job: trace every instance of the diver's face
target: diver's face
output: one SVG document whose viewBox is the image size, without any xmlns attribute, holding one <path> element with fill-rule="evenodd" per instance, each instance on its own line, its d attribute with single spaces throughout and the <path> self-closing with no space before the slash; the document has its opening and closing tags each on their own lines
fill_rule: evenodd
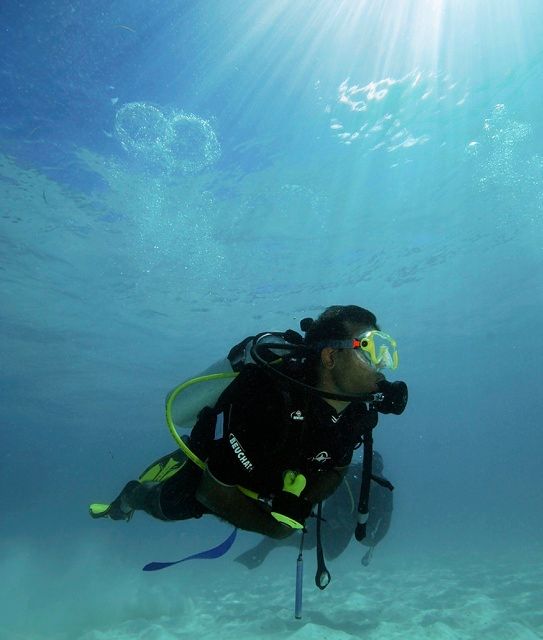
<svg viewBox="0 0 543 640">
<path fill-rule="evenodd" d="M 384 375 L 373 367 L 356 348 L 338 350 L 336 356 L 336 366 L 333 368 L 332 373 L 335 384 L 342 394 L 353 395 L 368 393 L 372 393 L 378 391 L 377 383 L 384 379 Z M 366 331 L 373 329 L 375 327 L 361 326 L 357 326 L 350 337 L 354 339 L 359 337 Z"/>
</svg>

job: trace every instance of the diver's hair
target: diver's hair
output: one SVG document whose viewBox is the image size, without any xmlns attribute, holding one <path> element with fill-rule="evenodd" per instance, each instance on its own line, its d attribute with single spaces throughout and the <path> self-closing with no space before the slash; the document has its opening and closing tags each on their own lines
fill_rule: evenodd
<svg viewBox="0 0 543 640">
<path fill-rule="evenodd" d="M 340 340 L 349 339 L 352 335 L 353 328 L 358 325 L 366 326 L 369 328 L 379 329 L 375 315 L 368 310 L 354 305 L 343 306 L 337 305 L 328 307 L 315 321 L 308 318 L 304 319 L 300 324 L 301 328 L 305 332 L 304 343 L 308 346 L 317 345 L 328 340 Z"/>
<path fill-rule="evenodd" d="M 315 346 L 315 351 L 306 356 L 305 362 L 306 368 L 306 383 L 312 385 L 318 384 L 321 346 L 328 341 L 351 339 L 353 330 L 357 325 L 379 330 L 376 317 L 371 311 L 355 305 L 343 306 L 337 305 L 328 307 L 316 320 L 307 317 L 300 322 L 300 328 L 305 332 L 304 344 L 309 347 Z"/>
</svg>

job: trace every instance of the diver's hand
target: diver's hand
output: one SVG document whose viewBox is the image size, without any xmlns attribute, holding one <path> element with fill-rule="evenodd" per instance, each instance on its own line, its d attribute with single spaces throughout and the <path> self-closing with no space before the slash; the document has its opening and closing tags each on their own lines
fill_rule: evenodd
<svg viewBox="0 0 543 640">
<path fill-rule="evenodd" d="M 245 530 L 256 532 L 275 539 L 283 539 L 294 533 L 293 529 L 278 521 L 270 515 L 268 508 L 259 502 L 244 495 L 237 487 L 224 485 L 217 481 L 207 469 L 203 475 L 196 492 L 196 499 L 210 512 L 226 520 L 235 526 Z"/>
<path fill-rule="evenodd" d="M 310 515 L 312 506 L 310 502 L 300 495 L 306 487 L 306 479 L 304 475 L 291 470 L 284 472 L 283 483 L 283 490 L 273 498 L 271 515 L 280 523 L 294 529 L 303 529 L 306 518 Z"/>
</svg>

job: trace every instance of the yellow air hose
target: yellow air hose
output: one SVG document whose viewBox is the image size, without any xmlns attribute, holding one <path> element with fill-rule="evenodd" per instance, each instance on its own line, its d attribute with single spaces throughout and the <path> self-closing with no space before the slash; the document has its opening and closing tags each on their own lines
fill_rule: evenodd
<svg viewBox="0 0 543 640">
<path fill-rule="evenodd" d="M 179 435 L 172 417 L 172 409 L 173 403 L 178 395 L 183 391 L 195 384 L 220 379 L 234 378 L 239 374 L 235 372 L 226 372 L 201 376 L 190 379 L 178 385 L 169 395 L 166 402 L 166 421 L 170 432 L 175 441 L 187 457 L 195 464 L 202 469 L 206 469 L 206 464 L 191 451 L 183 440 Z"/>
<path fill-rule="evenodd" d="M 195 384 L 222 379 L 235 378 L 239 374 L 236 372 L 226 372 L 222 373 L 210 374 L 193 378 L 178 385 L 169 395 L 166 402 L 166 420 L 170 433 L 177 444 L 186 456 L 195 464 L 204 471 L 206 467 L 206 463 L 196 456 L 179 435 L 172 417 L 172 409 L 173 403 L 178 395 L 187 388 Z M 258 494 L 255 492 L 238 485 L 239 490 L 250 498 L 258 499 Z"/>
</svg>

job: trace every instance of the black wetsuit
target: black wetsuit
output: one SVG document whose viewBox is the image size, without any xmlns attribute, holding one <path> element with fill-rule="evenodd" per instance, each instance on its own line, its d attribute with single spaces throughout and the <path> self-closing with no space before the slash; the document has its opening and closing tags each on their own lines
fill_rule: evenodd
<svg viewBox="0 0 543 640">
<path fill-rule="evenodd" d="M 208 469 L 217 481 L 230 486 L 239 485 L 254 491 L 261 496 L 269 497 L 283 489 L 283 472 L 290 469 L 306 474 L 312 471 L 347 466 L 351 462 L 353 451 L 361 443 L 364 433 L 377 424 L 377 412 L 362 402 L 353 402 L 339 414 L 319 396 L 293 386 L 283 387 L 272 374 L 255 365 L 246 365 L 220 398 L 213 411 L 203 411 L 193 431 L 194 440 L 204 442 L 198 454 L 206 453 Z M 178 497 L 183 491 L 181 477 L 173 476 L 165 485 L 161 499 L 162 509 L 169 519 L 180 519 L 193 516 L 187 515 Z M 223 424 L 223 435 L 217 439 L 204 435 L 215 428 L 215 421 Z"/>
</svg>

